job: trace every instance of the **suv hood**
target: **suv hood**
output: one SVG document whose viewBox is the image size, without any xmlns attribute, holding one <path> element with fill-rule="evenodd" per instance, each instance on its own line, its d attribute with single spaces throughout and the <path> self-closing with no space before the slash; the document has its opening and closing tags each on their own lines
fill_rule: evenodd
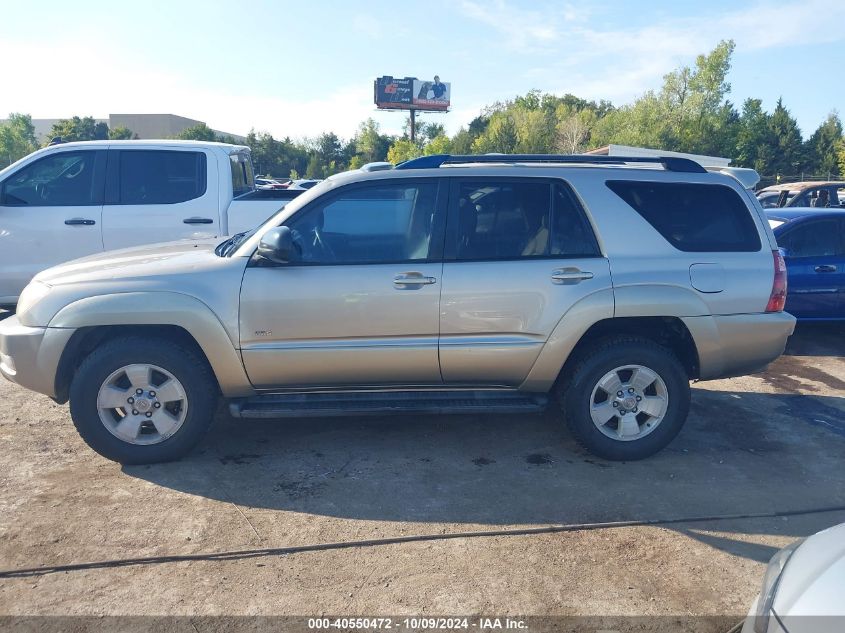
<svg viewBox="0 0 845 633">
<path fill-rule="evenodd" d="M 91 282 L 104 282 L 166 276 L 196 271 L 211 266 L 223 259 L 215 255 L 214 248 L 222 239 L 216 238 L 202 241 L 183 241 L 139 246 L 106 252 L 74 260 L 48 269 L 37 274 L 34 280 L 53 286 L 58 285 Z"/>
<path fill-rule="evenodd" d="M 78 301 L 98 296 L 131 293 L 148 293 L 153 306 L 155 294 L 170 293 L 190 296 L 211 307 L 219 316 L 224 315 L 236 323 L 241 280 L 249 258 L 245 257 L 218 257 L 214 251 L 215 245 L 223 240 L 217 239 L 175 242 L 141 246 L 108 252 L 71 261 L 39 273 L 21 295 L 18 305 L 18 317 L 21 324 L 33 327 L 47 327 L 60 311 Z"/>
</svg>

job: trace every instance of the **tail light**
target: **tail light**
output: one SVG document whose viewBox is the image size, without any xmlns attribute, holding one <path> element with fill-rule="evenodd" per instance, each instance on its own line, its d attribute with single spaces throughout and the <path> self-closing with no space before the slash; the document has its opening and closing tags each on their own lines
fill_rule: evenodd
<svg viewBox="0 0 845 633">
<path fill-rule="evenodd" d="M 787 276 L 786 265 L 783 257 L 778 250 L 773 250 L 774 266 L 774 276 L 772 288 L 769 300 L 766 308 L 766 312 L 780 312 L 784 310 L 787 292 Z"/>
</svg>

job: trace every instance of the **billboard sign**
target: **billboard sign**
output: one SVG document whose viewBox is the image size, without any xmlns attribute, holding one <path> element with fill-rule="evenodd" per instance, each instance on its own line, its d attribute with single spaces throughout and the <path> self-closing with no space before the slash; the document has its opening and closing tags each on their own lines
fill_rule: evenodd
<svg viewBox="0 0 845 633">
<path fill-rule="evenodd" d="M 385 76 L 376 79 L 374 86 L 374 101 L 379 109 L 409 109 L 436 111 L 445 111 L 449 109 L 451 92 L 451 84 L 440 81 L 439 76 L 434 75 L 433 80 L 421 80 L 412 77 L 396 78 Z"/>
</svg>

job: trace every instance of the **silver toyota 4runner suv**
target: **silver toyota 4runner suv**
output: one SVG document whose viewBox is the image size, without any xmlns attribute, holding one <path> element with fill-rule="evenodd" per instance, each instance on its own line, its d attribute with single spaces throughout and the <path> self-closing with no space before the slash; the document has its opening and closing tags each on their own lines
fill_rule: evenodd
<svg viewBox="0 0 845 633">
<path fill-rule="evenodd" d="M 674 439 L 688 416 L 691 382 L 755 372 L 780 355 L 796 320 L 782 311 L 786 293 L 785 267 L 759 203 L 734 179 L 680 158 L 622 158 L 579 156 L 428 156 L 388 169 L 350 171 L 317 185 L 255 230 L 223 241 L 185 242 L 133 248 L 80 259 L 42 272 L 22 293 L 16 315 L 0 322 L 0 371 L 8 379 L 69 406 L 80 436 L 98 453 L 125 464 L 178 459 L 196 445 L 211 424 L 220 395 L 236 419 L 401 413 L 528 413 L 555 405 L 577 441 L 595 454 L 614 461 L 650 457 Z"/>
</svg>

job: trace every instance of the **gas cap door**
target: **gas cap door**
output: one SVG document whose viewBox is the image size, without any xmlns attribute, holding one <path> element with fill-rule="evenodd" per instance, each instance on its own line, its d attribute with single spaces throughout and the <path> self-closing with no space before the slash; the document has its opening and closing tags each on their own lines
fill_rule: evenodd
<svg viewBox="0 0 845 633">
<path fill-rule="evenodd" d="M 704 293 L 718 293 L 723 291 L 725 287 L 725 272 L 722 264 L 712 263 L 695 263 L 690 266 L 689 270 L 690 282 L 693 288 Z"/>
</svg>

